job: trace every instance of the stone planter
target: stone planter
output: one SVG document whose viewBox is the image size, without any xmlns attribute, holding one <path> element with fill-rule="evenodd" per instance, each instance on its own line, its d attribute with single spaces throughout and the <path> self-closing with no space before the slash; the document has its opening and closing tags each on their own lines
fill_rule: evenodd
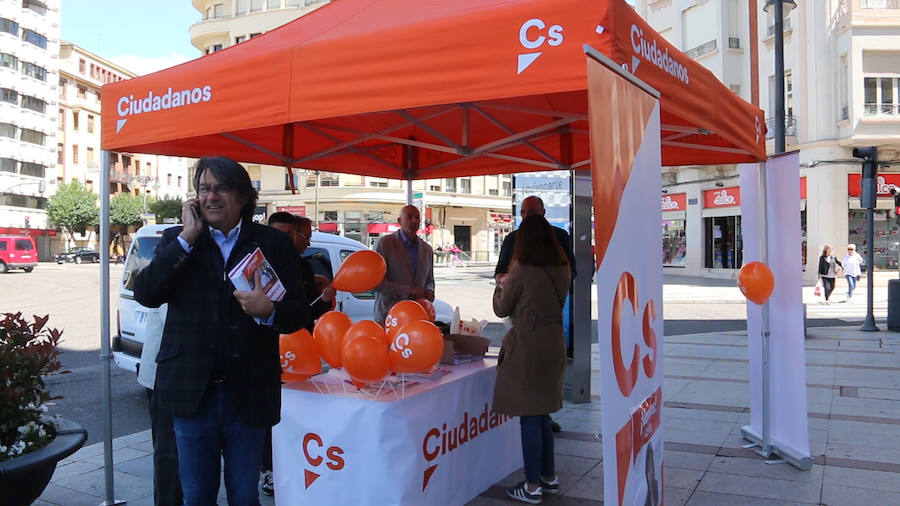
<svg viewBox="0 0 900 506">
<path fill-rule="evenodd" d="M 48 445 L 38 450 L 8 461 L 0 462 L 0 496 L 4 505 L 13 506 L 28 506 L 39 497 L 50 481 L 58 462 L 77 451 L 85 443 L 88 431 L 76 423 L 65 419 L 60 419 L 57 426 L 57 435 Z"/>
</svg>

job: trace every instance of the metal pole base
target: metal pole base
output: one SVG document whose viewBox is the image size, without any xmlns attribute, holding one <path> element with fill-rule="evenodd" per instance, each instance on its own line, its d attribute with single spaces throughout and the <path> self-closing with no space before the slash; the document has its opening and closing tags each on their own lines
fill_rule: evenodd
<svg viewBox="0 0 900 506">
<path fill-rule="evenodd" d="M 768 453 L 760 451 L 756 452 L 768 459 L 773 453 L 777 455 L 786 462 L 801 470 L 810 470 L 812 466 L 812 462 L 811 457 L 800 455 L 788 448 L 780 446 L 778 442 L 773 440 L 770 444 L 770 448 Z M 762 447 L 762 436 L 748 424 L 741 428 L 741 435 L 746 439 L 761 447 Z M 775 461 L 770 463 L 776 463 Z"/>
<path fill-rule="evenodd" d="M 862 331 L 872 332 L 881 330 L 876 326 L 874 318 L 870 315 L 867 315 L 866 319 L 862 325 L 859 330 Z"/>
</svg>

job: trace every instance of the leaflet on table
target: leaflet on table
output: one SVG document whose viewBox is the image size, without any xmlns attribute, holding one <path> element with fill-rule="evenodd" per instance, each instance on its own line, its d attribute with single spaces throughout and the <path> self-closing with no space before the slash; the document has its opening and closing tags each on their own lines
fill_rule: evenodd
<svg viewBox="0 0 900 506">
<path fill-rule="evenodd" d="M 248 291 L 255 289 L 255 272 L 259 272 L 263 290 L 271 301 L 280 301 L 283 297 L 286 291 L 275 271 L 266 259 L 259 247 L 241 260 L 229 273 L 229 277 L 237 290 Z"/>
</svg>

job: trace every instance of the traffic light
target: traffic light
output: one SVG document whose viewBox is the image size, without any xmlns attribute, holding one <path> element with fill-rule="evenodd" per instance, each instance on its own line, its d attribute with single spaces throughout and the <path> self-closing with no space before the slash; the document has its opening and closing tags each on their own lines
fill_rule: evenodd
<svg viewBox="0 0 900 506">
<path fill-rule="evenodd" d="M 854 158 L 862 159 L 862 171 L 860 183 L 861 187 L 860 202 L 861 207 L 867 209 L 875 209 L 876 197 L 875 179 L 877 175 L 877 147 L 861 147 L 853 149 L 852 154 Z"/>
</svg>

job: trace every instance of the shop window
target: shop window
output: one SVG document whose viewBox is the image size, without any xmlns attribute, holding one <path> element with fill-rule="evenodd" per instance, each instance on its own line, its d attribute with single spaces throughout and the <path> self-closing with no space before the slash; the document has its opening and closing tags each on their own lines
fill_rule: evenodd
<svg viewBox="0 0 900 506">
<path fill-rule="evenodd" d="M 663 266 L 669 266 L 684 267 L 686 256 L 686 244 L 685 219 L 662 220 L 662 222 Z"/>
<path fill-rule="evenodd" d="M 874 246 L 873 250 L 874 268 L 879 269 L 896 269 L 898 256 L 898 241 L 900 241 L 900 229 L 891 216 L 889 210 L 875 209 L 873 213 L 874 237 Z M 849 225 L 848 243 L 854 243 L 857 247 L 857 253 L 866 258 L 868 247 L 866 240 L 866 209 L 850 209 L 849 214 L 848 227 Z M 836 257 L 841 258 L 846 251 L 835 251 Z"/>
<path fill-rule="evenodd" d="M 704 218 L 704 257 L 704 267 L 719 269 L 739 269 L 742 264 L 742 253 L 741 216 L 725 216 Z"/>
</svg>

